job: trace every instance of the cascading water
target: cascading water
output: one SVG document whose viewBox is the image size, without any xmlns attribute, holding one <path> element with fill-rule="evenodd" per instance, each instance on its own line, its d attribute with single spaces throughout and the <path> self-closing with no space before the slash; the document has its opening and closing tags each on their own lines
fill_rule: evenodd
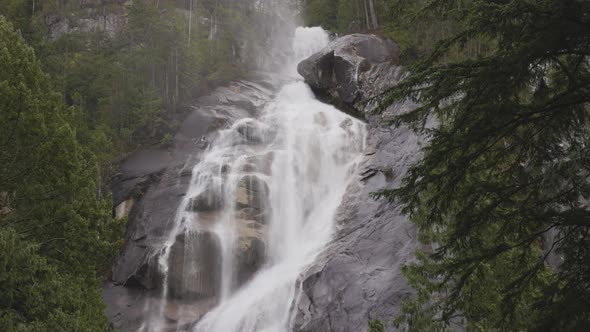
<svg viewBox="0 0 590 332">
<path fill-rule="evenodd" d="M 298 28 L 293 39 L 293 58 L 280 75 L 287 82 L 256 119 L 246 118 L 221 131 L 192 172 L 191 184 L 176 216 L 172 230 L 159 255 L 158 262 L 163 279 L 162 301 L 158 310 L 160 315 L 143 325 L 146 331 L 159 331 L 169 328 L 165 319 L 166 299 L 180 292 L 183 298 L 200 299 L 206 297 L 215 299 L 216 307 L 195 324 L 174 327 L 174 329 L 201 332 L 248 332 L 261 331 L 276 332 L 289 330 L 290 308 L 296 294 L 296 280 L 329 241 L 333 233 L 335 214 L 347 186 L 354 175 L 365 141 L 365 124 L 315 99 L 310 89 L 296 74 L 297 62 L 318 51 L 328 43 L 328 34 L 320 28 Z M 172 261 L 182 259 L 182 271 L 172 271 Z M 191 312 L 190 302 L 179 310 Z"/>
</svg>

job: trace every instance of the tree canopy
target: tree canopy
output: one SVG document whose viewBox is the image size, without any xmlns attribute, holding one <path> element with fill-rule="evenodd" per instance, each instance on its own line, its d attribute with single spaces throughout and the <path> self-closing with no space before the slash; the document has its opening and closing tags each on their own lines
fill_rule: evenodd
<svg viewBox="0 0 590 332">
<path fill-rule="evenodd" d="M 98 164 L 94 155 L 77 141 L 75 129 L 69 123 L 72 110 L 62 103 L 60 95 L 53 91 L 48 77 L 44 74 L 32 48 L 26 45 L 21 35 L 0 15 L 0 121 L 0 232 L 0 331 L 92 331 L 105 330 L 107 325 L 101 296 L 99 275 L 105 272 L 119 245 L 116 241 L 122 226 L 111 218 L 110 198 L 97 195 Z"/>
<path fill-rule="evenodd" d="M 590 138 L 590 2 L 582 0 L 518 0 L 462 1 L 457 5 L 447 1 L 433 0 L 425 3 L 424 10 L 434 13 L 442 13 L 457 20 L 458 31 L 437 44 L 432 53 L 410 67 L 408 77 L 385 96 L 383 108 L 399 99 L 410 98 L 420 102 L 417 109 L 397 117 L 395 124 L 407 123 L 428 137 L 423 159 L 412 167 L 400 188 L 377 193 L 403 206 L 403 210 L 419 228 L 419 235 L 426 248 L 418 253 L 418 261 L 405 268 L 405 275 L 418 292 L 417 298 L 406 303 L 398 323 L 414 331 L 441 330 L 460 324 L 474 330 L 497 330 L 580 331 L 590 329 Z M 448 55 L 465 50 L 475 39 L 491 45 L 489 52 L 452 59 Z M 437 119 L 436 127 L 427 126 L 429 119 Z"/>
</svg>

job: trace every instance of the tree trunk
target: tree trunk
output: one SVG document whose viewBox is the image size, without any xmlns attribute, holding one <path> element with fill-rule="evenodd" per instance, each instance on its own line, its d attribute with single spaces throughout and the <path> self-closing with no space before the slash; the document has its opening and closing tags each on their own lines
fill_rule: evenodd
<svg viewBox="0 0 590 332">
<path fill-rule="evenodd" d="M 193 0 L 190 0 L 189 9 L 189 17 L 188 34 L 188 46 L 190 46 L 191 42 L 192 23 L 192 18 L 193 4 Z"/>
<path fill-rule="evenodd" d="M 363 0 L 365 16 L 366 26 L 367 26 L 367 30 L 369 30 L 371 29 L 370 25 L 370 21 L 367 6 L 367 0 Z"/>
<path fill-rule="evenodd" d="M 355 31 L 352 32 L 357 32 L 361 27 L 361 20 L 362 22 L 361 13 L 361 6 L 358 0 L 355 1 L 356 7 L 357 22 L 354 26 Z"/>
<path fill-rule="evenodd" d="M 174 114 L 176 111 L 176 102 L 179 98 L 179 81 L 178 62 L 178 50 L 179 49 L 175 48 L 175 86 L 174 103 L 173 108 Z"/>
<path fill-rule="evenodd" d="M 106 32 L 107 30 L 107 20 L 106 9 L 104 5 L 104 3 L 102 7 L 103 13 L 103 32 Z"/>
<path fill-rule="evenodd" d="M 375 11 L 374 4 L 373 0 L 368 0 L 369 4 L 369 9 L 371 18 L 371 22 L 373 27 L 373 29 L 377 29 L 379 27 L 377 17 Z"/>
<path fill-rule="evenodd" d="M 166 63 L 165 68 L 165 94 L 166 98 L 167 110 L 169 110 L 170 100 L 170 89 L 169 74 L 169 70 L 171 66 L 172 62 L 172 57 L 173 55 L 171 50 L 168 57 L 167 65 Z"/>
</svg>

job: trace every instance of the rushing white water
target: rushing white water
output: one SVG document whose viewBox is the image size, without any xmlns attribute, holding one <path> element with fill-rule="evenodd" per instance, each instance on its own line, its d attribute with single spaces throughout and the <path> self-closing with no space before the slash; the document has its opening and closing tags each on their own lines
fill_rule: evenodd
<svg viewBox="0 0 590 332">
<path fill-rule="evenodd" d="M 363 148 L 365 136 L 364 124 L 315 99 L 309 88 L 301 80 L 285 85 L 258 120 L 264 128 L 272 128 L 274 136 L 267 144 L 265 153 L 272 152 L 274 156 L 271 172 L 266 180 L 269 186 L 271 212 L 267 237 L 268 261 L 253 279 L 206 316 L 193 330 L 199 332 L 247 332 L 262 331 L 275 332 L 288 330 L 290 307 L 295 295 L 296 279 L 313 260 L 331 238 L 335 214 L 348 183 L 353 175 L 358 158 Z M 303 59 L 324 47 L 328 41 L 327 34 L 320 28 L 300 28 L 295 32 L 294 45 L 295 60 Z M 297 60 L 288 66 L 294 70 Z"/>
<path fill-rule="evenodd" d="M 364 140 L 364 129 L 362 124 L 315 100 L 310 90 L 301 81 L 286 85 L 261 120 L 276 126 L 279 135 L 271 146 L 276 156 L 272 166 L 272 173 L 269 178 L 271 208 L 270 229 L 268 236 L 268 263 L 252 280 L 203 319 L 196 327 L 195 331 L 231 332 L 268 331 L 276 332 L 288 329 L 290 306 L 295 294 L 296 277 L 307 267 L 330 239 L 333 229 L 334 214 L 340 202 L 353 171 Z"/>
<path fill-rule="evenodd" d="M 320 28 L 297 28 L 293 42 L 293 58 L 281 75 L 290 82 L 284 85 L 256 119 L 242 119 L 222 131 L 198 164 L 193 169 L 191 183 L 186 196 L 180 206 L 170 234 L 159 256 L 159 267 L 164 275 L 163 300 L 169 296 L 169 278 L 173 248 L 179 237 L 183 235 L 185 246 L 182 285 L 197 281 L 202 290 L 209 288 L 219 304 L 191 329 L 196 332 L 280 332 L 289 330 L 290 310 L 295 295 L 297 278 L 312 262 L 330 240 L 333 233 L 335 214 L 348 184 L 356 172 L 356 167 L 365 143 L 365 124 L 315 99 L 312 92 L 296 73 L 296 63 L 321 49 L 328 43 L 328 35 Z M 238 261 L 252 238 L 260 239 L 264 246 L 262 265 L 244 284 L 242 267 Z M 198 234 L 214 234 L 216 239 L 196 247 L 209 248 L 205 255 L 218 250 L 220 261 L 220 274 L 214 272 L 216 264 L 201 265 L 206 259 L 186 259 L 187 254 L 200 255 L 186 245 L 190 241 L 203 241 Z M 157 311 L 161 313 L 143 326 L 148 331 L 163 331 L 166 324 L 163 312 L 167 303 L 165 299 Z M 260 213 L 265 221 L 254 224 L 252 215 L 244 216 L 244 211 Z"/>
</svg>

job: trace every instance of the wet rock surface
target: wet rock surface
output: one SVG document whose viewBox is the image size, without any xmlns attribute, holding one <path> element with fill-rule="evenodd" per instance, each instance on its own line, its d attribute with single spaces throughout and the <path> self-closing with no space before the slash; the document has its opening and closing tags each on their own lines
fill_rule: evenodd
<svg viewBox="0 0 590 332">
<path fill-rule="evenodd" d="M 215 233 L 204 231 L 202 232 L 191 232 L 179 234 L 175 242 L 170 249 L 168 286 L 169 284 L 169 296 L 173 298 L 185 300 L 194 300 L 210 298 L 214 298 L 219 292 L 221 276 L 221 253 L 219 240 Z"/>
<path fill-rule="evenodd" d="M 274 92 L 267 87 L 278 87 L 281 83 L 273 76 L 260 73 L 252 75 L 252 81 L 237 81 L 216 90 L 210 95 L 197 100 L 176 134 L 172 148 L 153 147 L 132 153 L 120 162 L 120 171 L 112 180 L 113 199 L 118 215 L 128 217 L 125 245 L 114 265 L 112 276 L 104 285 L 103 297 L 107 306 L 107 314 L 114 328 L 121 331 L 137 331 L 151 307 L 157 307 L 164 279 L 158 267 L 164 244 L 167 240 L 174 223 L 174 218 L 191 180 L 192 168 L 220 129 L 245 117 L 253 117 L 271 97 Z M 220 265 L 218 238 L 206 228 L 219 218 L 219 212 L 222 207 L 221 190 L 218 183 L 212 183 L 209 189 L 194 197 L 187 209 L 199 214 L 203 224 L 203 230 L 186 238 L 186 233 L 170 247 L 168 284 L 171 307 L 163 311 L 167 315 L 180 321 L 170 324 L 170 330 L 175 330 L 182 322 L 187 323 L 204 314 L 214 305 L 216 289 L 220 279 Z M 242 207 L 243 223 L 239 228 L 240 251 L 238 260 L 246 272 L 240 278 L 245 281 L 257 270 L 264 255 L 263 233 L 265 229 L 261 222 L 264 218 L 260 210 L 259 187 L 250 183 L 243 184 L 246 190 L 245 203 Z M 271 156 L 261 155 L 257 162 L 259 168 L 268 169 Z M 200 302 L 198 310 L 189 310 L 187 300 Z M 249 203 L 258 204 L 254 209 Z"/>
<path fill-rule="evenodd" d="M 238 273 L 237 276 L 237 284 L 242 285 L 250 279 L 260 268 L 265 260 L 266 250 L 266 245 L 264 241 L 264 234 L 265 228 L 259 227 L 256 221 L 248 220 L 238 220 L 240 237 L 239 238 L 239 247 L 237 252 L 236 263 Z"/>
<path fill-rule="evenodd" d="M 188 211 L 201 212 L 216 211 L 223 207 L 223 190 L 222 183 L 217 179 L 210 178 L 206 185 L 206 189 L 202 192 L 195 196 L 191 198 L 187 208 Z"/>
<path fill-rule="evenodd" d="M 393 188 L 398 186 L 409 166 L 419 158 L 419 140 L 410 129 L 388 129 L 375 126 L 371 132 L 370 142 L 377 152 L 365 157 L 364 166 L 371 171 L 361 171 L 356 180 L 347 190 L 338 214 L 338 230 L 332 242 L 300 280 L 301 294 L 296 304 L 297 312 L 294 320 L 293 331 L 355 332 L 366 331 L 370 319 L 392 320 L 399 312 L 402 300 L 413 293 L 401 273 L 401 267 L 413 258 L 413 252 L 417 245 L 415 228 L 400 211 L 398 207 L 383 200 L 373 200 L 368 194 L 384 188 Z M 394 331 L 393 326 L 388 326 L 386 331 Z"/>
<path fill-rule="evenodd" d="M 237 208 L 250 208 L 261 213 L 263 212 L 268 204 L 269 194 L 269 187 L 262 179 L 255 175 L 245 175 L 239 181 L 236 194 L 236 204 Z"/>
<path fill-rule="evenodd" d="M 334 53 L 337 59 L 332 70 L 332 84 L 313 86 L 321 93 L 329 93 L 336 107 L 346 104 L 367 121 L 370 127 L 367 147 L 355 181 L 348 187 L 337 215 L 338 229 L 330 244 L 299 280 L 300 294 L 294 305 L 295 311 L 291 327 L 294 332 L 367 332 L 369 319 L 379 319 L 386 322 L 386 331 L 396 331 L 390 323 L 399 312 L 403 300 L 414 293 L 401 273 L 401 267 L 413 259 L 413 253 L 417 246 L 416 229 L 401 212 L 399 207 L 384 200 L 374 200 L 368 194 L 386 188 L 398 187 L 409 167 L 421 157 L 420 148 L 424 139 L 416 135 L 411 129 L 404 127 L 394 128 L 386 124 L 391 117 L 411 109 L 413 105 L 409 103 L 401 103 L 390 106 L 382 115 L 370 115 L 376 105 L 366 101 L 398 83 L 401 70 L 397 62 L 400 50 L 391 42 L 372 35 L 350 35 L 333 41 L 321 54 Z M 298 70 L 312 86 L 319 80 L 314 76 L 323 65 L 318 60 L 322 56 L 314 56 L 303 62 Z"/>
</svg>

